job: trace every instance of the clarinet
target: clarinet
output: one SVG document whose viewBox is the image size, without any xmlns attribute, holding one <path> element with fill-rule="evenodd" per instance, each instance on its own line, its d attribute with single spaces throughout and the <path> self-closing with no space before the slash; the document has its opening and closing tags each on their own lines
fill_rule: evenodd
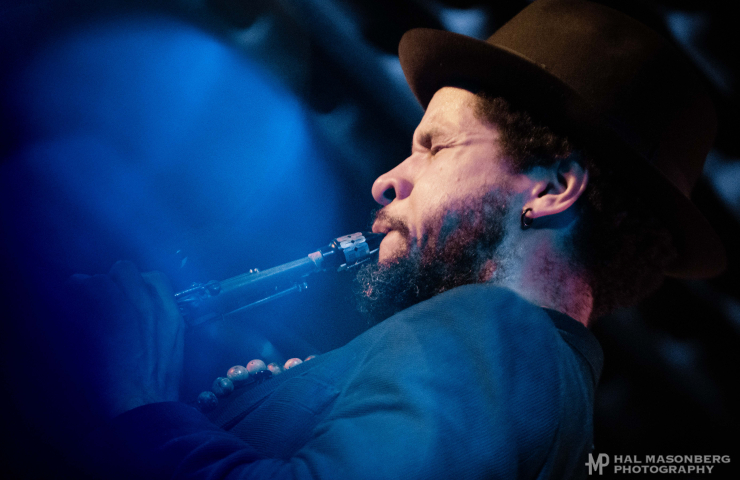
<svg viewBox="0 0 740 480">
<path fill-rule="evenodd" d="M 311 253 L 303 258 L 262 271 L 253 269 L 246 273 L 220 281 L 210 281 L 206 283 L 194 283 L 190 288 L 175 294 L 175 299 L 186 322 L 191 327 L 207 321 L 235 314 L 295 292 L 301 292 L 307 288 L 306 277 L 317 272 L 336 272 L 347 271 L 376 258 L 380 243 L 386 234 L 358 232 L 334 239 L 329 245 Z"/>
</svg>

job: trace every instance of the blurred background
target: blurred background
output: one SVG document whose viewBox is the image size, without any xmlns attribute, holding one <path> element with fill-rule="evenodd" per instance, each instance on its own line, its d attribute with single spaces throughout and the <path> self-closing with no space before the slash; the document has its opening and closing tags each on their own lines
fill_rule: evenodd
<svg viewBox="0 0 740 480">
<path fill-rule="evenodd" d="M 54 386 L 63 384 L 65 372 L 51 361 L 54 336 L 42 322 L 49 309 L 38 302 L 73 273 L 104 273 L 119 259 L 133 260 L 142 270 L 161 270 L 169 275 L 178 291 L 195 282 L 224 279 L 255 268 L 264 269 L 305 256 L 340 235 L 369 229 L 374 204 L 369 190 L 376 177 L 407 157 L 412 132 L 423 113 L 405 84 L 396 51 L 402 33 L 417 26 L 444 29 L 484 39 L 526 5 L 526 1 L 439 0 L 6 0 L 0 7 L 0 195 L 3 393 L 2 478 L 66 478 L 78 475 L 59 448 L 52 405 Z M 707 77 L 720 115 L 720 132 L 694 199 L 723 237 L 731 263 L 725 274 L 709 281 L 668 280 L 658 293 L 636 308 L 620 311 L 597 323 L 594 330 L 605 351 L 606 362 L 596 401 L 595 451 L 613 454 L 727 454 L 740 463 L 738 443 L 726 441 L 738 431 L 738 375 L 740 368 L 740 306 L 738 241 L 740 237 L 740 118 L 737 92 L 740 61 L 733 4 L 716 0 L 601 1 L 650 25 L 683 49 Z M 368 328 L 351 303 L 350 277 L 314 277 L 305 292 L 188 331 L 183 400 L 193 399 L 229 368 L 256 358 L 279 362 L 335 349 Z M 728 476 L 732 466 L 721 466 L 712 477 Z"/>
</svg>

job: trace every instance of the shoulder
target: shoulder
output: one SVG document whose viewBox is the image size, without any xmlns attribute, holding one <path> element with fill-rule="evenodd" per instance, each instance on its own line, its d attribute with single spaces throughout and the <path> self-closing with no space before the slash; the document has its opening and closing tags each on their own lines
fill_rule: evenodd
<svg viewBox="0 0 740 480">
<path fill-rule="evenodd" d="M 417 342 L 425 345 L 427 349 L 450 348 L 486 348 L 500 351 L 524 348 L 528 351 L 538 345 L 554 343 L 561 340 L 553 323 L 543 309 L 528 302 L 511 290 L 487 284 L 458 287 L 413 306 L 389 318 L 366 333 L 368 343 L 377 345 L 388 351 L 398 347 L 400 354 L 409 348 L 410 343 Z"/>
<path fill-rule="evenodd" d="M 479 399 L 482 409 L 515 409 L 519 412 L 542 408 L 531 404 L 544 398 L 559 399 L 561 368 L 567 361 L 561 357 L 571 351 L 563 348 L 563 339 L 544 310 L 527 302 L 510 290 L 490 285 L 470 285 L 451 290 L 396 314 L 367 332 L 354 349 L 360 355 L 352 385 L 360 390 L 371 389 L 370 385 L 393 384 L 416 385 L 435 390 L 438 400 L 452 400 L 461 395 Z M 558 408 L 554 403 L 547 407 Z"/>
<path fill-rule="evenodd" d="M 360 358 L 342 389 L 338 402 L 329 420 L 355 418 L 373 412 L 374 416 L 390 415 L 398 425 L 424 425 L 424 441 L 460 444 L 461 452 L 449 447 L 456 456 L 491 472 L 498 469 L 492 464 L 502 458 L 514 458 L 525 470 L 524 457 L 536 459 L 533 464 L 540 464 L 546 456 L 558 427 L 560 405 L 560 336 L 546 313 L 509 290 L 489 285 L 471 285 L 446 292 L 397 314 L 365 333 L 354 346 L 348 345 Z M 397 431 L 399 439 L 409 432 Z"/>
</svg>

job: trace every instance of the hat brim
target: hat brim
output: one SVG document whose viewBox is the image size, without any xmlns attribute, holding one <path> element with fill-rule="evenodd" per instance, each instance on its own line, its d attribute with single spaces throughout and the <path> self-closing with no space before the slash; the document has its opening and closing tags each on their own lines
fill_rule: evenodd
<svg viewBox="0 0 740 480">
<path fill-rule="evenodd" d="M 620 158 L 620 166 L 636 172 L 635 189 L 655 203 L 656 212 L 663 217 L 667 227 L 671 229 L 678 252 L 677 260 L 664 272 L 670 276 L 680 278 L 707 278 L 717 275 L 725 269 L 727 261 L 724 247 L 719 237 L 695 205 L 643 157 L 619 139 L 617 135 L 604 125 L 604 121 L 585 99 L 558 78 L 548 72 L 546 65 L 539 65 L 516 52 L 469 37 L 449 32 L 429 29 L 414 29 L 404 35 L 399 46 L 399 55 L 402 67 L 411 90 L 425 110 L 436 91 L 445 86 L 481 89 L 492 95 L 504 97 L 516 107 L 526 110 L 538 120 L 582 144 L 608 145 L 610 149 L 618 148 L 625 153 Z"/>
</svg>

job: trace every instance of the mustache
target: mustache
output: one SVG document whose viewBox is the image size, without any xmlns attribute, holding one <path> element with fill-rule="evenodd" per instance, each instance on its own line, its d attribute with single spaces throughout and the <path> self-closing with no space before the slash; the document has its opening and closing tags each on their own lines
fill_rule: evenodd
<svg viewBox="0 0 740 480">
<path fill-rule="evenodd" d="M 387 207 L 384 207 L 374 212 L 373 223 L 378 222 L 382 223 L 390 227 L 390 229 L 398 232 L 408 241 L 410 237 L 410 230 L 406 224 L 399 218 L 392 215 L 388 212 Z"/>
</svg>

